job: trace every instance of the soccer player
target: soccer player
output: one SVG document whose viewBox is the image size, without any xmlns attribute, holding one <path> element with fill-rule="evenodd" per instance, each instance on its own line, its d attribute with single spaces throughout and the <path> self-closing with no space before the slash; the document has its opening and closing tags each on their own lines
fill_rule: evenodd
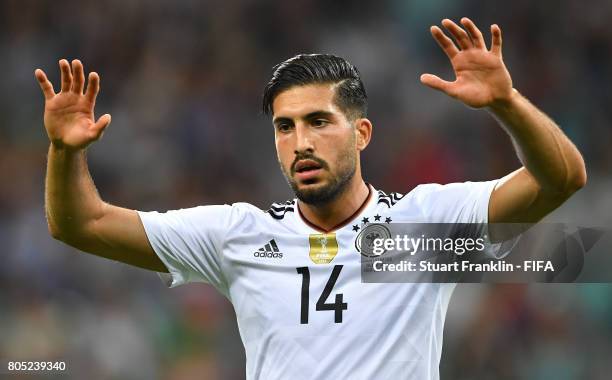
<svg viewBox="0 0 612 380">
<path fill-rule="evenodd" d="M 272 205 L 266 212 L 246 203 L 202 206 L 163 213 L 134 211 L 109 204 L 100 199 L 86 165 L 86 146 L 99 139 L 111 120 L 108 114 L 94 120 L 94 105 L 99 88 L 99 75 L 90 72 L 86 91 L 83 65 L 78 61 L 60 60 L 61 91 L 57 94 L 41 69 L 34 72 L 45 97 L 44 123 L 50 140 L 46 182 L 46 214 L 51 235 L 83 251 L 151 270 L 170 273 L 172 287 L 189 282 L 208 282 L 233 303 L 246 353 L 248 379 L 438 379 L 442 344 L 443 324 L 453 285 L 418 283 L 361 283 L 360 256 L 354 239 L 366 223 L 415 222 L 483 223 L 506 222 L 536 222 L 565 201 L 586 182 L 586 170 L 580 153 L 554 122 L 513 89 L 511 78 L 502 60 L 501 28 L 492 24 L 490 49 L 474 23 L 465 17 L 460 26 L 447 18 L 441 23 L 453 40 L 435 25 L 430 31 L 452 64 L 457 79 L 450 83 L 430 74 L 421 75 L 421 82 L 472 107 L 488 110 L 510 136 L 523 167 L 496 181 L 420 185 L 405 195 L 377 190 L 362 179 L 360 156 L 372 137 L 372 122 L 366 118 L 367 95 L 356 68 L 342 58 L 330 55 L 299 55 L 277 65 L 262 97 L 264 110 L 271 115 L 279 164 L 297 199 Z"/>
</svg>

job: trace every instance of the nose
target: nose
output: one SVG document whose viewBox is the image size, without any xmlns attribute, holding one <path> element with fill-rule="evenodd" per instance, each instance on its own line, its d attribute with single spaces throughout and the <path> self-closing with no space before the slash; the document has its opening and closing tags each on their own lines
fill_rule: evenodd
<svg viewBox="0 0 612 380">
<path fill-rule="evenodd" d="M 295 153 L 297 154 L 299 153 L 310 152 L 310 153 L 314 152 L 314 145 L 312 133 L 308 127 L 302 124 L 298 124 L 295 129 L 296 141 Z"/>
</svg>

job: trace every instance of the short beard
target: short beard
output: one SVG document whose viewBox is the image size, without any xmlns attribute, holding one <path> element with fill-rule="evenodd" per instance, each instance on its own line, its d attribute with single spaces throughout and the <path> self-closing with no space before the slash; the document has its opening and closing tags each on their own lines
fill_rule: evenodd
<svg viewBox="0 0 612 380">
<path fill-rule="evenodd" d="M 326 185 L 316 189 L 299 189 L 297 183 L 292 178 L 288 179 L 289 184 L 298 199 L 306 204 L 314 206 L 322 206 L 330 203 L 336 199 L 346 191 L 350 182 L 354 176 L 356 170 L 354 164 L 350 167 L 347 167 L 335 177 Z"/>
<path fill-rule="evenodd" d="M 347 149 L 342 155 L 340 161 L 343 165 L 339 166 L 337 175 L 331 179 L 327 185 L 314 189 L 299 189 L 297 182 L 293 178 L 291 174 L 287 172 L 281 164 L 281 168 L 285 176 L 288 183 L 298 199 L 306 204 L 314 206 L 324 206 L 339 198 L 347 189 L 356 172 L 356 159 L 354 153 Z M 330 166 L 325 165 L 328 171 Z"/>
</svg>

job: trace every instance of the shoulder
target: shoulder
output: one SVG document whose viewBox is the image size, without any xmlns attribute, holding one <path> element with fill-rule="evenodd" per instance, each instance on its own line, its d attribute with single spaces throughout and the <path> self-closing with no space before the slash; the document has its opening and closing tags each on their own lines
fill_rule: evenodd
<svg viewBox="0 0 612 380">
<path fill-rule="evenodd" d="M 406 194 L 394 192 L 387 193 L 378 189 L 378 201 L 379 205 L 385 205 L 389 208 L 398 209 L 413 208 L 428 209 L 432 208 L 439 209 L 446 209 L 450 207 L 457 207 L 461 205 L 488 198 L 498 180 L 474 182 L 470 181 L 444 184 L 434 183 L 430 183 L 418 185 Z"/>
<path fill-rule="evenodd" d="M 382 190 L 377 190 L 378 199 L 376 203 L 384 205 L 390 208 L 394 207 L 397 203 L 407 203 L 413 201 L 423 201 L 434 198 L 438 199 L 443 198 L 450 198 L 454 196 L 463 194 L 479 187 L 480 182 L 463 182 L 461 183 L 456 183 L 442 184 L 434 183 L 420 184 L 407 193 L 393 192 L 386 192 Z"/>
<path fill-rule="evenodd" d="M 396 205 L 398 206 L 417 203 L 422 203 L 438 196 L 442 196 L 454 193 L 458 188 L 457 184 L 450 184 L 444 185 L 436 183 L 430 183 L 426 184 L 422 184 L 417 186 L 407 193 L 393 192 L 386 192 L 382 190 L 377 190 L 378 204 L 386 206 L 389 208 L 397 208 Z"/>
<path fill-rule="evenodd" d="M 472 182 L 472 181 L 443 184 L 434 183 L 422 184 L 414 188 L 411 192 L 407 194 L 408 197 L 423 201 L 427 200 L 444 202 L 445 201 L 450 201 L 454 202 L 462 200 L 466 200 L 467 197 L 486 192 L 490 192 L 496 184 L 497 180 L 488 181 Z"/>
<path fill-rule="evenodd" d="M 252 204 L 242 202 L 230 204 L 203 205 L 160 212 L 155 211 L 147 212 L 140 212 L 141 215 L 170 222 L 170 221 L 182 224 L 202 225 L 204 224 L 219 227 L 225 226 L 229 223 L 246 218 L 250 215 L 264 214 L 264 212 Z"/>
<path fill-rule="evenodd" d="M 228 216 L 225 228 L 229 235 L 241 234 L 250 231 L 255 231 L 264 232 L 281 225 L 285 225 L 292 219 L 287 217 L 289 214 L 294 212 L 295 208 L 292 201 L 274 202 L 266 209 L 262 209 L 252 204 L 243 202 L 234 203 L 227 208 Z"/>
<path fill-rule="evenodd" d="M 288 213 L 292 213 L 296 211 L 295 200 L 291 199 L 285 201 L 272 203 L 269 208 L 264 212 L 271 217 L 276 220 L 282 220 Z"/>
<path fill-rule="evenodd" d="M 377 190 L 378 199 L 377 203 L 385 205 L 389 207 L 390 208 L 396 204 L 398 202 L 404 197 L 404 194 L 396 192 L 392 192 L 388 193 L 382 190 Z"/>
<path fill-rule="evenodd" d="M 238 202 L 230 205 L 216 206 L 218 207 L 222 207 L 224 212 L 229 215 L 230 219 L 240 221 L 265 218 L 263 219 L 282 220 L 286 217 L 288 213 L 296 212 L 295 199 L 272 203 L 267 209 L 262 209 L 252 204 L 244 202 Z M 211 206 L 203 206 L 207 208 Z"/>
<path fill-rule="evenodd" d="M 282 221 L 288 214 L 296 211 L 295 200 L 285 200 L 287 201 L 276 202 L 272 203 L 267 209 L 262 209 L 252 204 L 244 202 L 233 203 L 231 206 L 225 205 L 227 207 L 226 212 L 230 213 L 230 220 L 241 223 L 247 221 L 263 220 Z"/>
</svg>

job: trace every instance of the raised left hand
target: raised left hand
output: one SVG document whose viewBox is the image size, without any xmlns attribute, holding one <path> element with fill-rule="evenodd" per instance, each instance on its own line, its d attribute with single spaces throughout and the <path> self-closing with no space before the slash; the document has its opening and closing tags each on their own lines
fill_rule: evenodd
<svg viewBox="0 0 612 380">
<path fill-rule="evenodd" d="M 445 53 L 449 58 L 456 77 L 455 82 L 446 81 L 433 74 L 423 74 L 420 79 L 422 83 L 434 89 L 439 90 L 471 107 L 477 108 L 492 107 L 510 100 L 513 93 L 512 81 L 509 73 L 502 59 L 501 49 L 502 45 L 501 29 L 496 25 L 491 26 L 492 41 L 491 48 L 487 49 L 482 33 L 470 19 L 464 17 L 460 20 L 465 30 L 449 19 L 443 19 L 442 24 L 455 40 L 451 40 L 438 26 L 432 26 L 430 30 L 432 35 Z"/>
</svg>

